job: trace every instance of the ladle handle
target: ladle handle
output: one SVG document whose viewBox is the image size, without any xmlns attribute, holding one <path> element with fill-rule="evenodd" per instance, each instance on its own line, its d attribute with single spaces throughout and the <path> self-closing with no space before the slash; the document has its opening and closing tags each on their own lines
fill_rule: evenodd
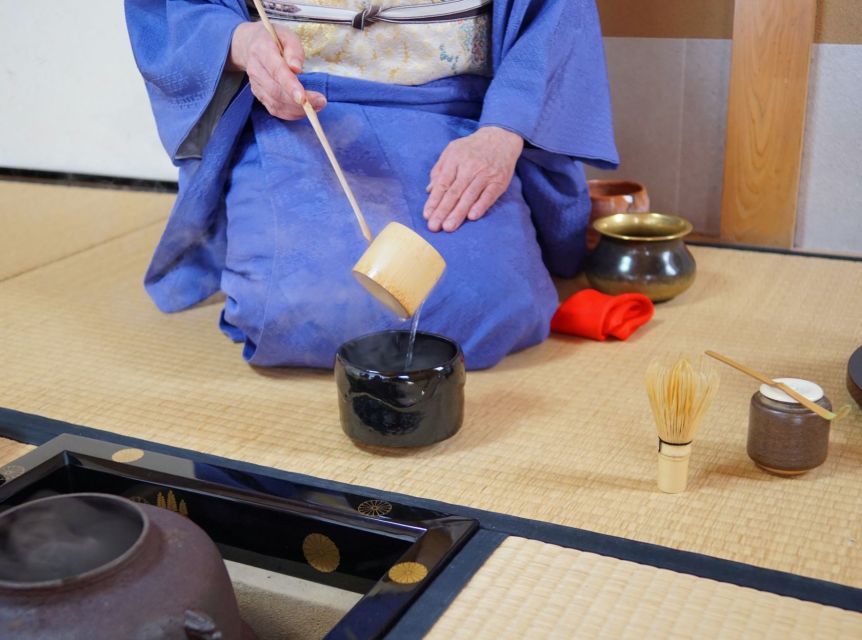
<svg viewBox="0 0 862 640">
<path fill-rule="evenodd" d="M 275 42 L 279 50 L 280 54 L 283 54 L 283 46 L 271 22 L 268 17 L 262 4 L 261 0 L 253 0 L 257 11 L 264 26 Z"/>
<path fill-rule="evenodd" d="M 336 174 L 342 188 L 352 208 L 361 229 L 363 235 L 368 242 L 372 243 L 372 235 L 357 202 L 323 130 L 316 113 L 306 98 L 302 105 L 309 120 Z"/>
<path fill-rule="evenodd" d="M 324 132 L 315 111 L 308 101 L 304 98 L 302 106 L 336 174 L 340 184 L 352 208 L 364 236 L 368 243 L 372 243 L 372 235 L 363 215 Z M 283 54 L 283 46 L 260 0 L 253 0 L 263 25 L 271 36 L 278 47 L 279 52 Z"/>
<path fill-rule="evenodd" d="M 828 420 L 834 420 L 838 415 L 811 401 L 784 383 L 777 382 L 758 372 L 727 357 L 713 351 L 707 350 L 705 354 L 726 364 L 736 369 L 765 384 L 779 389 L 807 408 Z"/>
</svg>

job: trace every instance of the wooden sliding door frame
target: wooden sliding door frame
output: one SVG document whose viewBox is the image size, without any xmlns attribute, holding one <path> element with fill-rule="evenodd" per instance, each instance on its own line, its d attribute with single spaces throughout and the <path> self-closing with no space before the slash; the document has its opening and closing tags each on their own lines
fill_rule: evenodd
<svg viewBox="0 0 862 640">
<path fill-rule="evenodd" d="M 724 242 L 777 247 L 791 249 L 794 245 L 800 173 L 807 101 L 811 47 L 814 37 L 817 0 L 736 0 L 735 4 L 720 229 L 720 240 Z"/>
</svg>

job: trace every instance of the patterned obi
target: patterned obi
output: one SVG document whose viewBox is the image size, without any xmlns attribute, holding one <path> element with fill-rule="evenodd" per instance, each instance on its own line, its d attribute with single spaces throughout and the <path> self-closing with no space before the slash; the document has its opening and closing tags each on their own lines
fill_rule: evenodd
<svg viewBox="0 0 862 640">
<path fill-rule="evenodd" d="M 380 5 L 371 5 L 361 0 L 301 0 L 301 4 L 264 0 L 264 6 L 273 21 L 289 27 L 299 36 L 305 52 L 304 72 L 319 72 L 392 84 L 418 85 L 449 76 L 465 74 L 491 75 L 490 46 L 490 2 L 453 2 L 449 0 L 389 0 Z M 446 15 L 444 5 L 469 7 L 467 11 Z"/>
</svg>

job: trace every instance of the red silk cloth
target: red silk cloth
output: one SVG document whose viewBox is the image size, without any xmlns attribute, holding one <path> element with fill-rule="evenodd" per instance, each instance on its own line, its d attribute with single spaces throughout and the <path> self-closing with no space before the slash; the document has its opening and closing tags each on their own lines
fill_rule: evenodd
<svg viewBox="0 0 862 640">
<path fill-rule="evenodd" d="M 565 333 L 601 341 L 611 336 L 625 341 L 634 331 L 652 318 L 654 310 L 653 303 L 644 295 L 636 293 L 629 293 L 613 296 L 602 293 L 594 289 L 585 289 L 574 294 L 561 304 L 551 321 L 551 331 Z"/>
</svg>

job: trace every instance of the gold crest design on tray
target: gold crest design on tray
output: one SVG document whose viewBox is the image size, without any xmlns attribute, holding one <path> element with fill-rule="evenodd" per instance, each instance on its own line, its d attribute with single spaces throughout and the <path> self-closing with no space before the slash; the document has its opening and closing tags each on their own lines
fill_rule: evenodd
<svg viewBox="0 0 862 640">
<path fill-rule="evenodd" d="M 302 546 L 303 555 L 310 566 L 323 573 L 331 573 L 336 570 L 340 562 L 340 553 L 338 548 L 330 538 L 322 534 L 316 533 L 312 533 L 305 537 Z"/>
<path fill-rule="evenodd" d="M 130 501 L 141 504 L 150 504 L 150 502 L 145 498 L 141 496 L 132 496 L 128 498 Z"/>
<path fill-rule="evenodd" d="M 10 464 L 0 468 L 0 476 L 7 481 L 13 480 L 23 474 L 26 470 L 23 466 L 14 464 Z"/>
<path fill-rule="evenodd" d="M 391 567 L 388 573 L 390 580 L 399 584 L 405 585 L 409 585 L 417 583 L 423 580 L 428 575 L 428 570 L 426 566 L 417 562 L 402 562 Z"/>
<path fill-rule="evenodd" d="M 125 448 L 119 450 L 112 454 L 111 459 L 116 462 L 125 463 L 129 463 L 137 461 L 144 457 L 145 452 L 138 448 Z"/>
<path fill-rule="evenodd" d="M 356 510 L 363 515 L 377 517 L 384 516 L 390 513 L 392 509 L 391 503 L 381 500 L 374 499 L 372 500 L 367 500 L 359 504 Z"/>
<path fill-rule="evenodd" d="M 185 500 L 181 499 L 178 504 L 175 494 L 169 489 L 166 498 L 162 492 L 158 492 L 156 506 L 162 508 L 175 512 L 187 517 L 188 515 L 188 510 Z"/>
</svg>

